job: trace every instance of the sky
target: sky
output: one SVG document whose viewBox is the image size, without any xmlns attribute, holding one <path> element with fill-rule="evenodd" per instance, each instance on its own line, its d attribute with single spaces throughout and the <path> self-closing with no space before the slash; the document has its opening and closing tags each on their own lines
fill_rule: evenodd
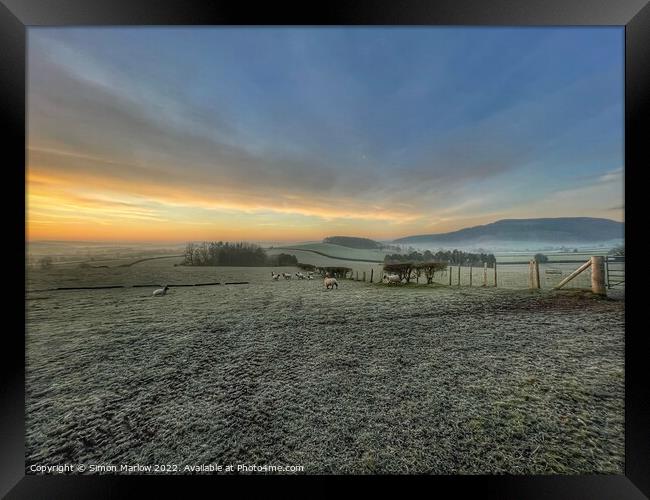
<svg viewBox="0 0 650 500">
<path fill-rule="evenodd" d="M 413 27 L 407 28 L 28 28 L 26 222 L 27 240 L 124 241 L 245 240 L 254 241 L 313 241 L 337 234 L 386 240 L 416 234 L 439 233 L 508 218 L 587 216 L 623 220 L 624 102 L 624 32 L 622 27 L 530 28 Z"/>
</svg>

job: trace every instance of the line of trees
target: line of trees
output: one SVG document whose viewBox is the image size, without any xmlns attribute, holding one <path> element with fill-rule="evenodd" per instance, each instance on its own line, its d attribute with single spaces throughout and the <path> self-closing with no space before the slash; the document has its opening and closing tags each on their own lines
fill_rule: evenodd
<svg viewBox="0 0 650 500">
<path fill-rule="evenodd" d="M 328 275 L 335 278 L 347 278 L 350 272 L 350 278 L 352 277 L 353 271 L 351 268 L 343 267 L 331 266 L 327 266 L 323 267 L 317 266 L 316 271 L 322 276 Z"/>
<path fill-rule="evenodd" d="M 496 257 L 490 253 L 470 253 L 455 249 L 446 251 L 441 250 L 434 253 L 429 250 L 423 252 L 413 251 L 407 254 L 398 254 L 386 255 L 384 262 L 387 264 L 393 264 L 411 262 L 415 263 L 422 262 L 443 262 L 449 265 L 468 265 L 482 266 L 486 261 L 489 267 L 493 267 L 496 262 Z"/>
<path fill-rule="evenodd" d="M 299 263 L 297 263 L 296 266 L 305 271 L 314 271 L 316 270 L 316 266 L 311 264 Z"/>
<path fill-rule="evenodd" d="M 192 266 L 294 266 L 298 264 L 297 256 L 282 253 L 277 255 L 268 256 L 262 247 L 254 244 L 245 242 L 234 242 L 236 243 L 217 241 L 219 242 L 204 242 L 200 243 L 188 242 L 185 248 L 183 265 Z"/>
<path fill-rule="evenodd" d="M 298 267 L 299 263 L 296 256 L 290 254 L 280 253 L 280 254 L 267 257 L 267 266 L 291 266 Z"/>
<path fill-rule="evenodd" d="M 425 276 L 427 284 L 432 284 L 436 272 L 446 271 L 447 267 L 447 263 L 443 262 L 435 262 L 431 261 L 425 262 L 419 262 L 408 261 L 402 262 L 385 264 L 383 270 L 389 273 L 398 275 L 401 281 L 406 280 L 406 283 L 410 283 L 412 279 L 418 280 L 423 275 Z"/>
</svg>

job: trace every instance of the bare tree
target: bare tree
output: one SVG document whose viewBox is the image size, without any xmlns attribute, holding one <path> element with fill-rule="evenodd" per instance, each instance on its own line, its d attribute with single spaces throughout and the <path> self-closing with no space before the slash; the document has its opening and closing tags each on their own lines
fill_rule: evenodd
<svg viewBox="0 0 650 500">
<path fill-rule="evenodd" d="M 441 262 L 426 262 L 417 265 L 418 269 L 425 273 L 424 274 L 426 278 L 428 284 L 432 284 L 436 272 L 444 271 L 447 267 L 447 263 Z"/>
<path fill-rule="evenodd" d="M 205 265 L 209 264 L 209 259 L 210 255 L 209 250 L 208 243 L 204 241 L 204 242 L 199 245 L 197 249 L 198 258 L 201 265 Z"/>
<path fill-rule="evenodd" d="M 190 242 L 188 242 L 185 249 L 185 263 L 189 265 L 194 265 L 194 257 L 195 247 L 194 243 Z"/>
</svg>

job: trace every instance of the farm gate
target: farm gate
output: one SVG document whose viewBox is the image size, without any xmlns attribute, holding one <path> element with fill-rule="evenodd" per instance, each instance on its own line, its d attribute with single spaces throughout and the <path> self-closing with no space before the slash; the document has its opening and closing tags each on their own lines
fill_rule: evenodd
<svg viewBox="0 0 650 500">
<path fill-rule="evenodd" d="M 605 260 L 605 266 L 606 284 L 607 288 L 623 288 L 625 285 L 625 260 L 624 256 L 608 256 Z"/>
</svg>

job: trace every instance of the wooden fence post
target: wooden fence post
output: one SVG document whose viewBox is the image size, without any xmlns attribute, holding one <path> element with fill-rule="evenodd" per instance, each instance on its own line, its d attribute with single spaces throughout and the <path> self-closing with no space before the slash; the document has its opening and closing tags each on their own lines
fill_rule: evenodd
<svg viewBox="0 0 650 500">
<path fill-rule="evenodd" d="M 541 287 L 539 272 L 539 264 L 538 262 L 535 258 L 533 261 L 534 272 L 535 284 L 535 288 L 540 289 Z"/>
<path fill-rule="evenodd" d="M 449 280 L 449 286 L 453 285 L 452 284 L 452 272 L 453 270 L 451 266 L 448 266 Z"/>
<path fill-rule="evenodd" d="M 494 287 L 497 287 L 497 265 L 496 261 L 493 263 L 494 267 Z"/>
<path fill-rule="evenodd" d="M 469 285 L 471 288 L 472 284 L 472 274 L 473 268 L 472 264 L 470 264 L 469 279 Z"/>
<path fill-rule="evenodd" d="M 486 287 L 487 287 L 487 262 L 484 262 L 484 266 L 483 281 L 483 286 Z"/>
<path fill-rule="evenodd" d="M 457 279 L 458 277 L 458 281 L 457 285 L 460 286 L 461 282 L 461 267 L 459 264 L 458 269 L 458 274 Z"/>
<path fill-rule="evenodd" d="M 370 283 L 374 282 L 373 281 L 374 268 L 371 268 L 370 277 Z"/>
<path fill-rule="evenodd" d="M 604 264 L 604 256 L 591 256 L 591 266 L 592 270 L 591 281 L 592 293 L 600 295 L 606 295 L 605 279 Z"/>
<path fill-rule="evenodd" d="M 363 271 L 363 280 L 365 283 L 366 279 L 366 271 Z"/>
</svg>

